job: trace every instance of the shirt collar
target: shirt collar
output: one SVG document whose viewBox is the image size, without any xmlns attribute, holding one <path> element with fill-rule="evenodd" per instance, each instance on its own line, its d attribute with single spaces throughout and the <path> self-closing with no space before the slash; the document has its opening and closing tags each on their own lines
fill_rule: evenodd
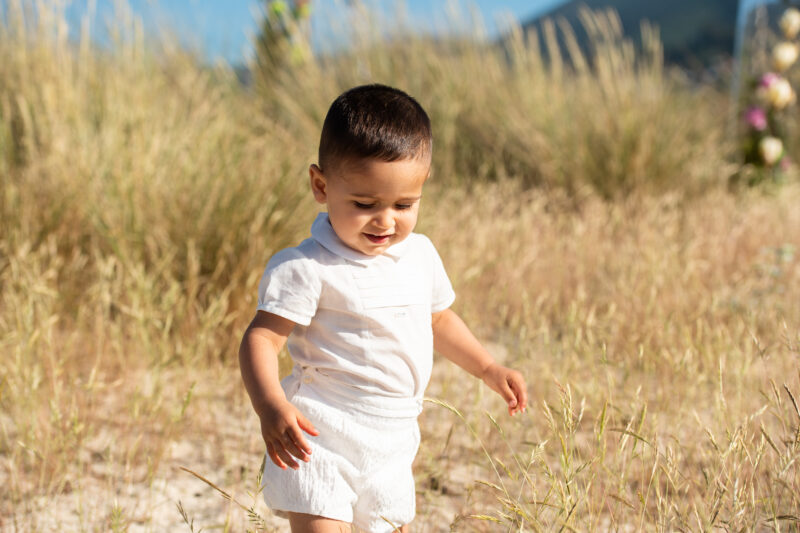
<svg viewBox="0 0 800 533">
<path fill-rule="evenodd" d="M 391 246 L 379 256 L 372 256 L 364 254 L 353 249 L 346 245 L 336 234 L 330 223 L 328 214 L 324 212 L 318 214 L 311 228 L 311 235 L 318 243 L 331 252 L 349 261 L 365 266 L 369 264 L 378 257 L 386 256 L 396 261 L 400 259 L 407 248 L 408 238 Z"/>
</svg>

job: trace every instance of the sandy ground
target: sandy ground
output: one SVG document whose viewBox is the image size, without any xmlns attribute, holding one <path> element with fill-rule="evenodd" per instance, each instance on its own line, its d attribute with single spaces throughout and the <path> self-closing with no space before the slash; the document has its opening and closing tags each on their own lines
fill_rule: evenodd
<svg viewBox="0 0 800 533">
<path fill-rule="evenodd" d="M 210 408 L 219 430 L 212 438 L 182 437 L 172 440 L 154 475 L 148 475 L 147 465 L 139 465 L 126 471 L 104 459 L 100 451 L 112 445 L 117 436 L 110 432 L 100 432 L 84 445 L 86 470 L 73 475 L 74 483 L 56 497 L 32 499 L 13 511 L 11 516 L 0 517 L 0 532 L 68 531 L 82 532 L 107 531 L 152 532 L 193 531 L 178 511 L 180 503 L 195 531 L 246 531 L 249 526 L 247 513 L 203 481 L 181 469 L 186 467 L 208 478 L 245 506 L 253 508 L 263 519 L 268 531 L 284 532 L 289 530 L 287 521 L 271 514 L 258 493 L 254 495 L 256 480 L 248 481 L 260 462 L 257 420 L 246 405 L 236 408 L 221 404 Z M 415 532 L 441 532 L 456 529 L 462 531 L 491 530 L 487 523 L 463 518 L 468 515 L 480 512 L 471 493 L 477 479 L 485 479 L 488 474 L 474 448 L 478 447 L 464 425 L 456 416 L 442 407 L 428 405 L 420 420 L 423 442 L 415 464 L 417 483 L 417 517 L 413 523 Z M 453 368 L 449 362 L 439 360 L 434 368 L 434 376 L 427 396 L 437 397 L 451 383 Z M 241 452 L 227 449 L 223 442 L 249 442 L 249 450 Z M 465 375 L 459 379 L 472 379 Z"/>
<path fill-rule="evenodd" d="M 104 487 L 87 483 L 72 492 L 47 500 L 41 499 L 31 502 L 27 509 L 3 520 L 1 532 L 61 531 L 112 531 L 114 522 L 113 509 L 116 505 L 125 517 L 119 524 L 123 530 L 131 532 L 154 532 L 191 531 L 178 510 L 179 501 L 196 531 L 222 530 L 227 522 L 234 531 L 244 531 L 247 526 L 247 517 L 245 512 L 224 500 L 216 491 L 200 480 L 181 471 L 177 471 L 172 479 L 156 479 L 148 486 L 137 484 L 127 485 L 109 493 Z M 454 481 L 458 476 L 469 477 L 467 470 L 453 473 L 444 494 L 425 490 L 418 493 L 418 516 L 414 523 L 414 532 L 437 532 L 450 531 L 465 495 L 464 487 L 457 487 Z M 260 499 L 255 499 L 255 510 L 264 520 L 268 527 L 267 531 L 288 532 L 288 521 L 271 514 Z M 253 500 L 246 496 L 237 496 L 243 503 L 252 504 Z"/>
</svg>

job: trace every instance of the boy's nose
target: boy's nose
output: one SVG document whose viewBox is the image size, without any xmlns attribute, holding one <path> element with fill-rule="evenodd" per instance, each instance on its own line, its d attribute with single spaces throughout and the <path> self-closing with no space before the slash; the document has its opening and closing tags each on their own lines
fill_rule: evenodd
<svg viewBox="0 0 800 533">
<path fill-rule="evenodd" d="M 384 229 L 389 229 L 393 226 L 392 221 L 391 213 L 387 210 L 382 210 L 375 214 L 374 223 L 377 227 Z"/>
</svg>

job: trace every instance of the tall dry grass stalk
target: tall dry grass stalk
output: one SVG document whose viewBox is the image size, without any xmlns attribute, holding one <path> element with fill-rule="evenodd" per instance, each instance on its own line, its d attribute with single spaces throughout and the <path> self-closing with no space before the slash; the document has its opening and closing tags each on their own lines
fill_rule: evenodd
<svg viewBox="0 0 800 533">
<path fill-rule="evenodd" d="M 641 52 L 622 37 L 613 13 L 586 14 L 585 24 L 596 38 L 591 58 L 571 45 L 567 57 L 556 55 L 556 30 L 571 44 L 569 27 L 545 26 L 544 47 L 516 32 L 504 50 L 468 36 L 437 43 L 402 33 L 378 42 L 372 25 L 356 24 L 351 52 L 282 71 L 267 100 L 239 85 L 229 68 L 208 68 L 166 39 L 153 41 L 122 6 L 111 28 L 112 44 L 102 49 L 90 42 L 92 19 L 87 17 L 75 42 L 56 3 L 8 1 L 0 31 L 0 424 L 0 528 L 18 532 L 51 529 L 95 531 L 211 526 L 244 531 L 248 517 L 196 485 L 178 465 L 202 474 L 239 502 L 247 491 L 257 501 L 255 482 L 263 446 L 239 380 L 233 353 L 253 310 L 255 288 L 265 262 L 274 251 L 302 240 L 315 212 L 304 178 L 329 101 L 343 88 L 371 80 L 399 85 L 418 97 L 434 118 L 436 156 L 419 227 L 437 243 L 458 292 L 457 308 L 498 354 L 526 371 L 535 402 L 528 417 L 510 420 L 483 415 L 502 411 L 480 385 L 440 363 L 429 394 L 459 411 L 429 405 L 421 421 L 425 439 L 417 464 L 420 525 L 430 528 L 482 529 L 483 517 L 515 530 L 590 529 L 786 529 L 798 519 L 798 326 L 800 194 L 796 188 L 731 195 L 718 186 L 727 180 L 729 146 L 722 135 L 725 97 L 709 88 L 687 88 L 662 67 L 656 32 L 647 29 Z"/>
</svg>

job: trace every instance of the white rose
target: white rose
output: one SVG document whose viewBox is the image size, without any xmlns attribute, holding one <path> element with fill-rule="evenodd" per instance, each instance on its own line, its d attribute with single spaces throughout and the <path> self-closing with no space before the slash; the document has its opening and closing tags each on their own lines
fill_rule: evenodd
<svg viewBox="0 0 800 533">
<path fill-rule="evenodd" d="M 795 38 L 800 30 L 800 11 L 796 8 L 793 7 L 786 9 L 781 18 L 779 24 L 785 38 L 791 40 Z"/>
<path fill-rule="evenodd" d="M 778 138 L 770 136 L 766 136 L 759 141 L 758 148 L 759 153 L 765 163 L 770 166 L 775 164 L 779 160 L 783 153 L 783 146 L 782 141 Z"/>
<path fill-rule="evenodd" d="M 774 108 L 779 110 L 794 102 L 795 98 L 795 94 L 789 82 L 785 78 L 781 78 L 774 81 L 767 89 L 767 100 Z"/>
<path fill-rule="evenodd" d="M 795 63 L 798 58 L 798 47 L 793 43 L 783 41 L 785 42 L 778 43 L 773 49 L 772 57 L 774 66 L 777 71 L 782 72 L 788 69 L 791 65 Z"/>
</svg>

